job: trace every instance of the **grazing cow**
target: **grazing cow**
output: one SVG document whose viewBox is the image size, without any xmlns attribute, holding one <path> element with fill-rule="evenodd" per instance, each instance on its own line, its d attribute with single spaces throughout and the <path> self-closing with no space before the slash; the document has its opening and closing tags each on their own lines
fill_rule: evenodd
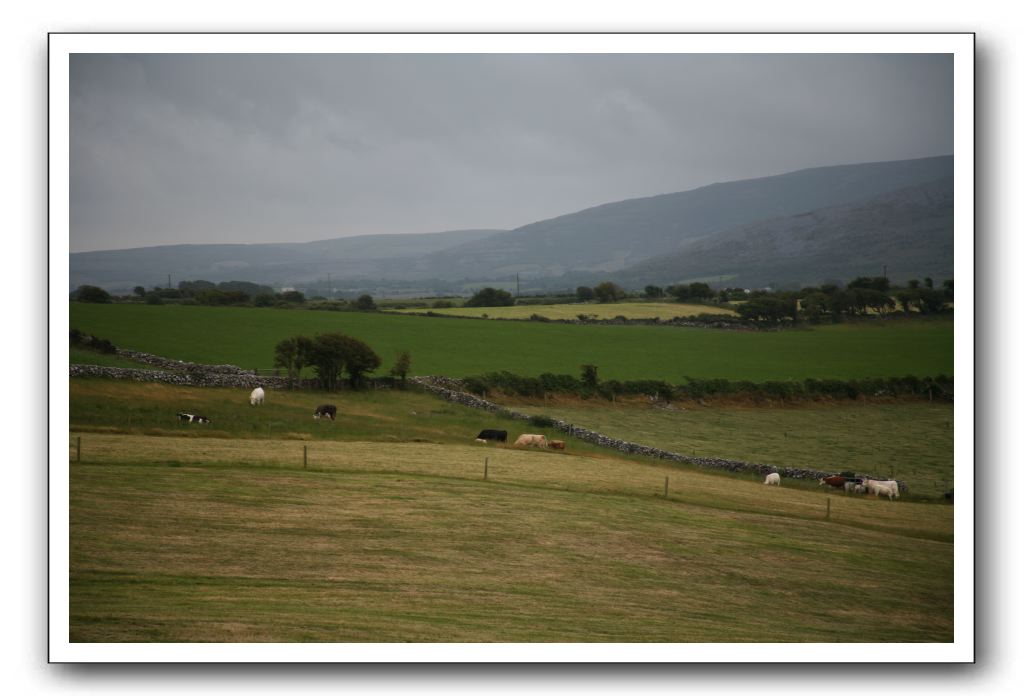
<svg viewBox="0 0 1023 696">
<path fill-rule="evenodd" d="M 521 434 L 514 443 L 514 446 L 537 446 L 545 449 L 548 445 L 546 436 L 542 434 Z"/>
<path fill-rule="evenodd" d="M 265 392 L 261 387 L 257 387 L 251 392 L 250 397 L 250 404 L 253 406 L 262 405 L 264 401 L 265 396 Z"/>
<path fill-rule="evenodd" d="M 336 421 L 336 414 L 337 410 L 335 405 L 331 404 L 325 404 L 317 407 L 314 413 L 314 419 L 318 420 L 322 417 L 326 417 L 332 421 Z"/>
<path fill-rule="evenodd" d="M 863 484 L 854 484 L 853 492 L 857 494 L 861 494 L 865 493 L 866 489 Z"/>
<path fill-rule="evenodd" d="M 208 424 L 211 422 L 209 418 L 201 415 L 190 414 L 178 411 L 177 416 L 181 422 L 187 422 L 204 423 Z"/>
<path fill-rule="evenodd" d="M 475 437 L 479 440 L 483 440 L 487 441 L 492 440 L 503 442 L 507 442 L 507 431 L 503 430 L 484 429 Z"/>
<path fill-rule="evenodd" d="M 847 493 L 855 493 L 863 491 L 863 487 L 860 479 L 853 479 L 851 480 L 847 480 L 844 485 L 844 491 Z"/>
<path fill-rule="evenodd" d="M 870 480 L 868 479 L 863 481 L 867 494 L 872 493 L 878 498 L 882 494 L 888 495 L 889 501 L 899 497 L 899 491 L 897 482 L 892 480 L 884 481 Z"/>
<path fill-rule="evenodd" d="M 548 444 L 551 449 L 564 450 L 565 448 L 565 442 L 560 440 L 550 440 Z"/>
<path fill-rule="evenodd" d="M 484 439 L 480 438 L 476 438 L 475 441 L 477 443 L 488 444 L 488 441 Z"/>
<path fill-rule="evenodd" d="M 780 473 L 772 472 L 767 475 L 764 482 L 765 485 L 773 485 L 780 486 L 781 480 Z"/>
<path fill-rule="evenodd" d="M 828 485 L 837 488 L 842 488 L 844 489 L 846 481 L 845 477 L 837 475 L 821 478 L 819 484 L 821 486 Z"/>
</svg>

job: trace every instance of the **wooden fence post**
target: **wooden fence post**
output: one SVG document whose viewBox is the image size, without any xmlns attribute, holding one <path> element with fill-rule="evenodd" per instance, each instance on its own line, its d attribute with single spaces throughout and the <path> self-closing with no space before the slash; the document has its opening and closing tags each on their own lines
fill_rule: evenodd
<svg viewBox="0 0 1023 696">
<path fill-rule="evenodd" d="M 484 476 L 484 480 L 487 480 L 488 476 L 488 463 L 489 459 L 488 456 L 485 460 Z"/>
<path fill-rule="evenodd" d="M 81 436 L 78 436 L 76 440 L 76 462 L 81 462 Z"/>
<path fill-rule="evenodd" d="M 667 499 L 668 493 L 668 478 L 666 475 L 664 485 L 664 495 Z"/>
<path fill-rule="evenodd" d="M 303 469 L 307 468 L 307 445 L 303 445 Z"/>
</svg>

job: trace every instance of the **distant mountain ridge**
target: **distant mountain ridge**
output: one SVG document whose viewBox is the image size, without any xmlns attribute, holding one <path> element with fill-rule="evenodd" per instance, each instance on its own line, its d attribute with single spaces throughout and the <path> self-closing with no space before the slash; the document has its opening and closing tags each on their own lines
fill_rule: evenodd
<svg viewBox="0 0 1023 696">
<path fill-rule="evenodd" d="M 337 283 L 363 283 L 382 288 L 410 282 L 424 288 L 471 287 L 523 279 L 523 290 L 574 288 L 573 282 L 612 276 L 628 287 L 641 287 L 648 278 L 660 283 L 694 276 L 729 275 L 740 283 L 801 282 L 808 278 L 849 278 L 884 262 L 912 276 L 952 268 L 952 155 L 919 159 L 811 168 L 768 177 L 714 184 L 687 191 L 609 203 L 508 230 L 468 230 L 422 235 L 370 235 L 304 243 L 233 245 L 191 245 L 71 254 L 70 288 L 89 283 L 112 289 L 158 285 L 170 272 L 175 279 L 240 280 L 297 287 L 324 279 L 329 272 Z M 915 195 L 940 197 L 942 212 L 933 205 L 908 205 Z M 929 187 L 936 182 L 947 182 L 947 189 Z M 826 236 L 844 240 L 828 245 Z M 925 235 L 920 225 L 932 226 Z"/>
<path fill-rule="evenodd" d="M 896 279 L 931 277 L 941 279 L 953 277 L 953 236 L 954 186 L 951 176 L 937 180 L 884 193 L 851 205 L 835 206 L 790 216 L 761 221 L 690 241 L 681 251 L 637 264 L 611 276 L 619 283 L 635 286 L 650 284 L 664 285 L 710 276 L 733 277 L 743 286 L 762 286 L 774 284 L 814 285 L 826 280 L 848 280 L 859 275 L 874 276 L 884 273 Z"/>
</svg>

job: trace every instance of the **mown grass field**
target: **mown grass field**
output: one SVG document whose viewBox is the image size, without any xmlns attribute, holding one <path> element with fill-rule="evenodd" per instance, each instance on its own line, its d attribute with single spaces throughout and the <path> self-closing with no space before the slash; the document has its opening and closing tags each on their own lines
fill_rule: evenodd
<svg viewBox="0 0 1023 696">
<path fill-rule="evenodd" d="M 533 451 L 470 442 L 481 427 L 543 432 L 531 425 L 468 409 L 419 393 L 383 391 L 334 394 L 270 391 L 264 407 L 249 407 L 246 390 L 178 387 L 76 377 L 70 393 L 70 639 L 77 642 L 505 641 L 906 642 L 952 640 L 953 506 L 846 496 L 788 480 L 782 488 L 766 488 L 757 480 L 613 454 L 567 437 L 566 451 Z M 338 404 L 338 422 L 316 422 L 310 416 L 315 405 L 328 401 Z M 178 409 L 212 417 L 210 426 L 177 423 Z"/>
<path fill-rule="evenodd" d="M 831 520 L 824 520 L 824 494 L 614 459 L 424 443 L 316 442 L 308 469 L 302 469 L 295 442 L 243 439 L 156 437 L 87 433 L 82 463 L 71 463 L 70 632 L 71 641 L 367 641 L 601 641 L 616 642 L 683 641 L 949 641 L 952 637 L 951 507 L 832 496 Z M 484 451 L 490 458 L 488 481 L 481 478 Z M 662 496 L 665 475 L 672 481 L 668 497 Z"/>
<path fill-rule="evenodd" d="M 510 402 L 516 410 L 554 417 L 616 437 L 677 452 L 837 473 L 844 470 L 884 478 L 894 477 L 906 482 L 913 496 L 939 497 L 953 487 L 954 420 L 952 404 L 919 402 L 881 403 L 834 402 L 771 407 L 716 404 L 704 408 L 695 403 L 675 404 L 673 409 L 655 408 L 639 399 L 615 405 L 577 400 L 559 402 L 554 399 L 548 407 L 535 403 Z"/>
<path fill-rule="evenodd" d="M 676 327 L 567 325 L 536 322 L 506 322 L 407 316 L 391 313 L 367 313 L 184 306 L 70 304 L 71 326 L 112 341 L 115 345 L 194 362 L 235 364 L 247 368 L 271 368 L 275 344 L 289 336 L 337 331 L 365 340 L 383 359 L 385 373 L 401 350 L 411 351 L 413 374 L 471 375 L 503 370 L 531 376 L 546 372 L 578 375 L 580 364 L 597 364 L 601 379 L 656 379 L 679 383 L 690 377 L 766 380 L 953 374 L 953 324 L 951 320 L 885 322 L 881 324 L 848 324 L 775 332 L 745 332 Z"/>
<path fill-rule="evenodd" d="M 558 304 L 554 305 L 520 305 L 505 307 L 460 307 L 429 309 L 414 309 L 392 310 L 401 313 L 421 313 L 428 311 L 443 315 L 499 319 L 528 319 L 534 314 L 550 319 L 577 319 L 580 314 L 599 319 L 613 319 L 619 316 L 623 316 L 629 319 L 667 319 L 705 314 L 718 314 L 735 315 L 734 310 L 711 305 L 691 304 L 668 302 L 625 302 L 621 303 Z"/>
</svg>

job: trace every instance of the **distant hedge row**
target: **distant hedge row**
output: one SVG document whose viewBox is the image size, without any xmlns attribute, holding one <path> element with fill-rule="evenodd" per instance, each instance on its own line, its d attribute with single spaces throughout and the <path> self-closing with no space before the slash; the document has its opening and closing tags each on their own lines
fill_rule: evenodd
<svg viewBox="0 0 1023 696">
<path fill-rule="evenodd" d="M 659 380 L 603 381 L 594 386 L 574 376 L 545 373 L 537 377 L 527 377 L 504 371 L 463 378 L 464 389 L 480 396 L 488 392 L 499 392 L 528 397 L 541 397 L 550 393 L 572 394 L 588 398 L 599 396 L 610 400 L 616 395 L 646 395 L 668 401 L 730 395 L 746 395 L 763 398 L 791 400 L 827 398 L 854 399 L 862 397 L 915 396 L 951 401 L 954 396 L 954 379 L 948 376 L 924 377 L 914 376 L 835 380 L 809 378 L 802 381 L 774 381 L 756 382 L 741 380 L 687 378 L 684 384 L 672 384 Z"/>
</svg>

